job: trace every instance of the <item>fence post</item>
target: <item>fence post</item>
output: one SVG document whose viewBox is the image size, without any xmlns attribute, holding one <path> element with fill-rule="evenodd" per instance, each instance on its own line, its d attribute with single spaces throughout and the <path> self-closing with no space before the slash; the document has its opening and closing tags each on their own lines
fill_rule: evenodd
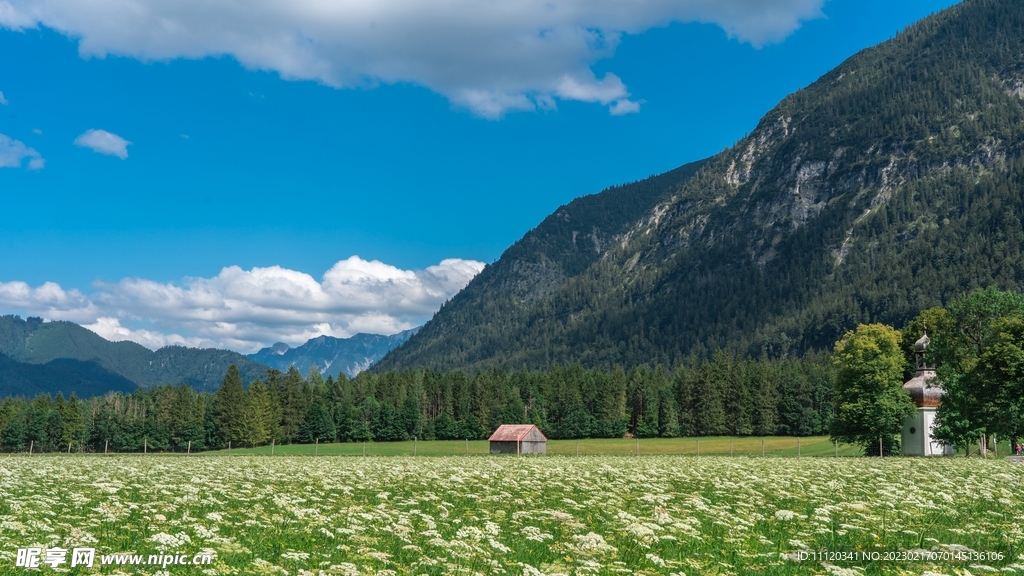
<svg viewBox="0 0 1024 576">
<path fill-rule="evenodd" d="M 883 457 L 884 453 L 883 446 L 882 434 L 879 437 L 879 443 L 880 457 Z"/>
<path fill-rule="evenodd" d="M 230 455 L 231 447 L 231 442 L 229 439 L 228 446 L 228 452 Z"/>
<path fill-rule="evenodd" d="M 316 438 L 315 441 L 315 449 L 314 456 L 318 456 L 318 438 Z"/>
<path fill-rule="evenodd" d="M 190 455 L 191 441 L 190 439 L 188 442 L 187 453 L 187 455 Z"/>
<path fill-rule="evenodd" d="M 30 440 L 30 446 L 29 455 L 31 455 L 33 451 L 34 445 L 34 440 Z"/>
<path fill-rule="evenodd" d="M 144 454 L 148 453 L 148 439 L 146 438 L 144 438 Z"/>
<path fill-rule="evenodd" d="M 271 456 L 275 455 L 274 454 L 275 443 L 276 439 L 272 439 L 271 448 Z"/>
<path fill-rule="evenodd" d="M 72 453 L 71 452 L 71 448 L 72 444 L 73 443 L 69 442 L 68 450 L 68 454 Z"/>
<path fill-rule="evenodd" d="M 575 452 L 575 456 L 578 457 L 579 455 L 579 441 L 576 441 Z"/>
<path fill-rule="evenodd" d="M 108 448 L 109 440 L 105 440 L 105 443 L 104 454 L 107 454 L 108 452 Z"/>
<path fill-rule="evenodd" d="M 797 437 L 798 457 L 802 456 L 801 455 L 801 446 L 800 437 Z"/>
<path fill-rule="evenodd" d="M 835 442 L 834 440 L 835 448 L 835 457 L 838 457 L 838 440 L 836 440 Z"/>
</svg>

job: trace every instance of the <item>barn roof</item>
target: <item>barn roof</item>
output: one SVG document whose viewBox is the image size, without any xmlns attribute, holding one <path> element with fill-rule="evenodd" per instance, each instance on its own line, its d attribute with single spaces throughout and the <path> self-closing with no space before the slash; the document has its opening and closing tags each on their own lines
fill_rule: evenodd
<svg viewBox="0 0 1024 576">
<path fill-rule="evenodd" d="M 546 440 L 548 440 L 535 425 L 525 425 L 523 424 L 517 425 L 506 424 L 501 426 L 490 436 L 489 441 L 520 441 L 530 434 L 531 430 L 536 430 L 538 434 Z"/>
</svg>

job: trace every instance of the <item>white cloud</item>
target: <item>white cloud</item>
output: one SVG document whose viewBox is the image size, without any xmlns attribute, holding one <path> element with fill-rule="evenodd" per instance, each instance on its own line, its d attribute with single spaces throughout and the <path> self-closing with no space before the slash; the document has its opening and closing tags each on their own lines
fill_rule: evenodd
<svg viewBox="0 0 1024 576">
<path fill-rule="evenodd" d="M 0 134 L 0 168 L 7 167 L 20 167 L 25 159 L 28 159 L 28 168 L 34 170 L 42 169 L 45 165 L 45 161 L 36 150 L 27 146 L 22 142 L 11 138 L 3 134 Z"/>
<path fill-rule="evenodd" d="M 34 289 L 22 282 L 0 283 L 0 311 L 16 312 L 79 322 L 107 339 L 131 340 L 151 348 L 174 344 L 205 347 L 222 347 L 249 353 L 279 340 L 295 345 L 320 335 L 346 337 L 359 332 L 390 334 L 422 324 L 449 298 L 459 291 L 484 267 L 480 262 L 450 258 L 423 270 L 405 270 L 377 261 L 367 261 L 355 256 L 337 263 L 318 280 L 305 273 L 276 266 L 244 270 L 236 266 L 226 267 L 213 278 L 187 278 L 177 284 L 133 278 L 110 284 L 96 284 L 96 292 L 88 298 L 77 290 L 66 291 L 52 282 Z"/>
<path fill-rule="evenodd" d="M 79 291 L 74 289 L 66 291 L 54 282 L 47 282 L 34 289 L 26 283 L 18 281 L 12 282 L 0 282 L 0 309 L 16 311 L 24 311 L 45 317 L 80 322 L 91 321 L 99 312 L 97 307 Z"/>
<path fill-rule="evenodd" d="M 88 148 L 98 153 L 108 155 L 116 156 L 123 160 L 128 157 L 127 146 L 132 143 L 117 135 L 104 130 L 90 129 L 76 138 L 74 144 L 78 146 Z"/>
<path fill-rule="evenodd" d="M 0 105 L 8 105 L 9 103 L 2 92 L 0 92 Z"/>
<path fill-rule="evenodd" d="M 618 100 L 611 105 L 609 109 L 612 115 L 622 115 L 639 112 L 640 108 L 640 104 L 644 101 L 636 102 L 625 100 Z"/>
<path fill-rule="evenodd" d="M 111 341 L 132 341 L 154 350 L 160 348 L 171 345 L 179 345 L 191 347 L 213 347 L 217 343 L 199 338 L 187 338 L 177 334 L 165 334 L 155 331 L 143 329 L 132 329 L 121 325 L 117 318 L 105 317 L 99 317 L 92 323 L 82 326 Z"/>
<path fill-rule="evenodd" d="M 449 0 L 429 2 L 420 0 L 311 0 L 238 2 L 233 0 L 0 0 L 0 26 L 16 30 L 46 26 L 78 40 L 82 56 L 124 55 L 145 61 L 230 55 L 248 68 L 275 71 L 287 79 L 316 80 L 335 87 L 359 87 L 385 83 L 408 82 L 428 87 L 481 116 L 495 118 L 509 111 L 550 108 L 554 98 L 603 103 L 632 102 L 624 84 L 614 73 L 596 79 L 590 66 L 613 54 L 621 36 L 676 22 L 704 22 L 720 26 L 729 36 L 757 46 L 782 40 L 806 20 L 821 17 L 822 0 Z M 629 108 L 629 104 L 616 104 L 611 110 Z"/>
</svg>

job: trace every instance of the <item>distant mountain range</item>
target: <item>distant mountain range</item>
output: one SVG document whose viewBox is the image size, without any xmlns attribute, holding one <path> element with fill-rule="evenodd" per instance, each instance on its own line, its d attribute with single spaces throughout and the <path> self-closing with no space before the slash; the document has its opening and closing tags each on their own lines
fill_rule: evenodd
<svg viewBox="0 0 1024 576">
<path fill-rule="evenodd" d="M 45 322 L 37 317 L 0 316 L 0 352 L 16 363 L 54 367 L 90 374 L 89 384 L 77 392 L 83 396 L 95 394 L 108 381 L 111 390 L 124 390 L 127 381 L 141 388 L 159 384 L 188 384 L 200 391 L 217 389 L 229 365 L 236 364 L 246 382 L 264 375 L 267 366 L 251 361 L 241 354 L 227 350 L 187 348 L 180 346 L 169 346 L 153 351 L 133 342 L 112 342 L 77 324 L 63 321 Z M 51 371 L 35 372 L 25 367 L 8 363 L 0 371 L 5 373 L 0 379 L 15 373 L 37 375 L 36 387 L 41 391 L 61 389 L 64 393 L 69 385 L 49 379 L 58 376 Z M 27 388 L 25 394 L 33 393 Z M 12 382 L 24 381 L 16 378 Z"/>
<path fill-rule="evenodd" d="M 349 338 L 338 338 L 327 336 L 322 336 L 311 339 L 299 347 L 291 348 L 286 344 L 278 343 L 247 356 L 251 360 L 284 371 L 293 365 L 305 374 L 312 366 L 316 366 L 325 378 L 329 375 L 336 377 L 342 373 L 352 377 L 367 369 L 390 351 L 408 340 L 420 328 L 415 328 L 392 335 L 357 334 Z"/>
<path fill-rule="evenodd" d="M 469 283 L 414 336 L 375 365 L 374 371 L 422 367 L 445 369 L 536 369 L 574 363 L 596 367 L 677 363 L 722 347 L 742 354 L 780 356 L 827 348 L 859 322 L 883 322 L 900 326 L 926 308 L 944 304 L 976 286 L 1024 289 L 1024 2 L 1019 0 L 967 0 L 914 24 L 890 40 L 856 54 L 806 88 L 783 99 L 738 144 L 702 162 L 576 200 L 556 210 Z"/>
<path fill-rule="evenodd" d="M 0 397 L 60 393 L 68 397 L 72 392 L 83 398 L 115 391 L 125 392 L 160 384 L 188 384 L 198 391 L 213 391 L 219 387 L 228 367 L 233 363 L 238 367 L 245 383 L 264 377 L 267 370 L 273 368 L 285 371 L 293 364 L 305 374 L 314 364 L 325 376 L 343 373 L 353 376 L 366 369 L 389 351 L 407 340 L 418 328 L 388 336 L 361 334 L 345 339 L 321 336 L 293 349 L 281 342 L 248 357 L 233 351 L 169 346 L 153 351 L 133 342 L 112 342 L 77 324 L 63 321 L 45 322 L 39 317 L 0 316 Z"/>
</svg>

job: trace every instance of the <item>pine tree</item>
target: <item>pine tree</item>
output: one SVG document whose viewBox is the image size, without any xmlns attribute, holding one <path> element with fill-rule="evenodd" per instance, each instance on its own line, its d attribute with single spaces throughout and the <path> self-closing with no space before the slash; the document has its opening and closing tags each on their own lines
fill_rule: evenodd
<svg viewBox="0 0 1024 576">
<path fill-rule="evenodd" d="M 72 393 L 67 401 L 58 410 L 61 416 L 62 426 L 62 432 L 59 443 L 61 447 L 69 445 L 80 445 L 86 441 L 86 424 L 82 404 L 75 393 Z"/>
<path fill-rule="evenodd" d="M 335 440 L 336 430 L 334 423 L 328 411 L 319 403 L 314 403 L 309 409 L 300 427 L 298 441 L 302 443 L 327 442 L 332 442 Z"/>
<path fill-rule="evenodd" d="M 712 361 L 704 364 L 700 368 L 693 392 L 693 400 L 694 426 L 696 434 L 703 436 L 725 435 L 727 429 L 723 395 L 723 382 L 728 376 L 728 368 L 725 355 L 716 353 Z"/>
<path fill-rule="evenodd" d="M 271 405 L 272 400 L 269 388 L 260 380 L 258 379 L 251 383 L 245 395 L 240 426 L 239 442 L 252 446 L 260 445 L 269 441 L 274 438 L 277 424 Z"/>
<path fill-rule="evenodd" d="M 278 397 L 281 409 L 281 418 L 280 423 L 281 433 L 285 442 L 295 442 L 299 435 L 299 428 L 306 416 L 310 400 L 310 392 L 307 385 L 298 370 L 293 365 L 280 381 L 280 387 Z"/>
<path fill-rule="evenodd" d="M 214 412 L 219 442 L 225 446 L 229 441 L 236 445 L 242 440 L 242 423 L 244 412 L 245 393 L 242 379 L 237 367 L 231 365 L 226 372 L 221 385 L 214 396 Z"/>
</svg>

